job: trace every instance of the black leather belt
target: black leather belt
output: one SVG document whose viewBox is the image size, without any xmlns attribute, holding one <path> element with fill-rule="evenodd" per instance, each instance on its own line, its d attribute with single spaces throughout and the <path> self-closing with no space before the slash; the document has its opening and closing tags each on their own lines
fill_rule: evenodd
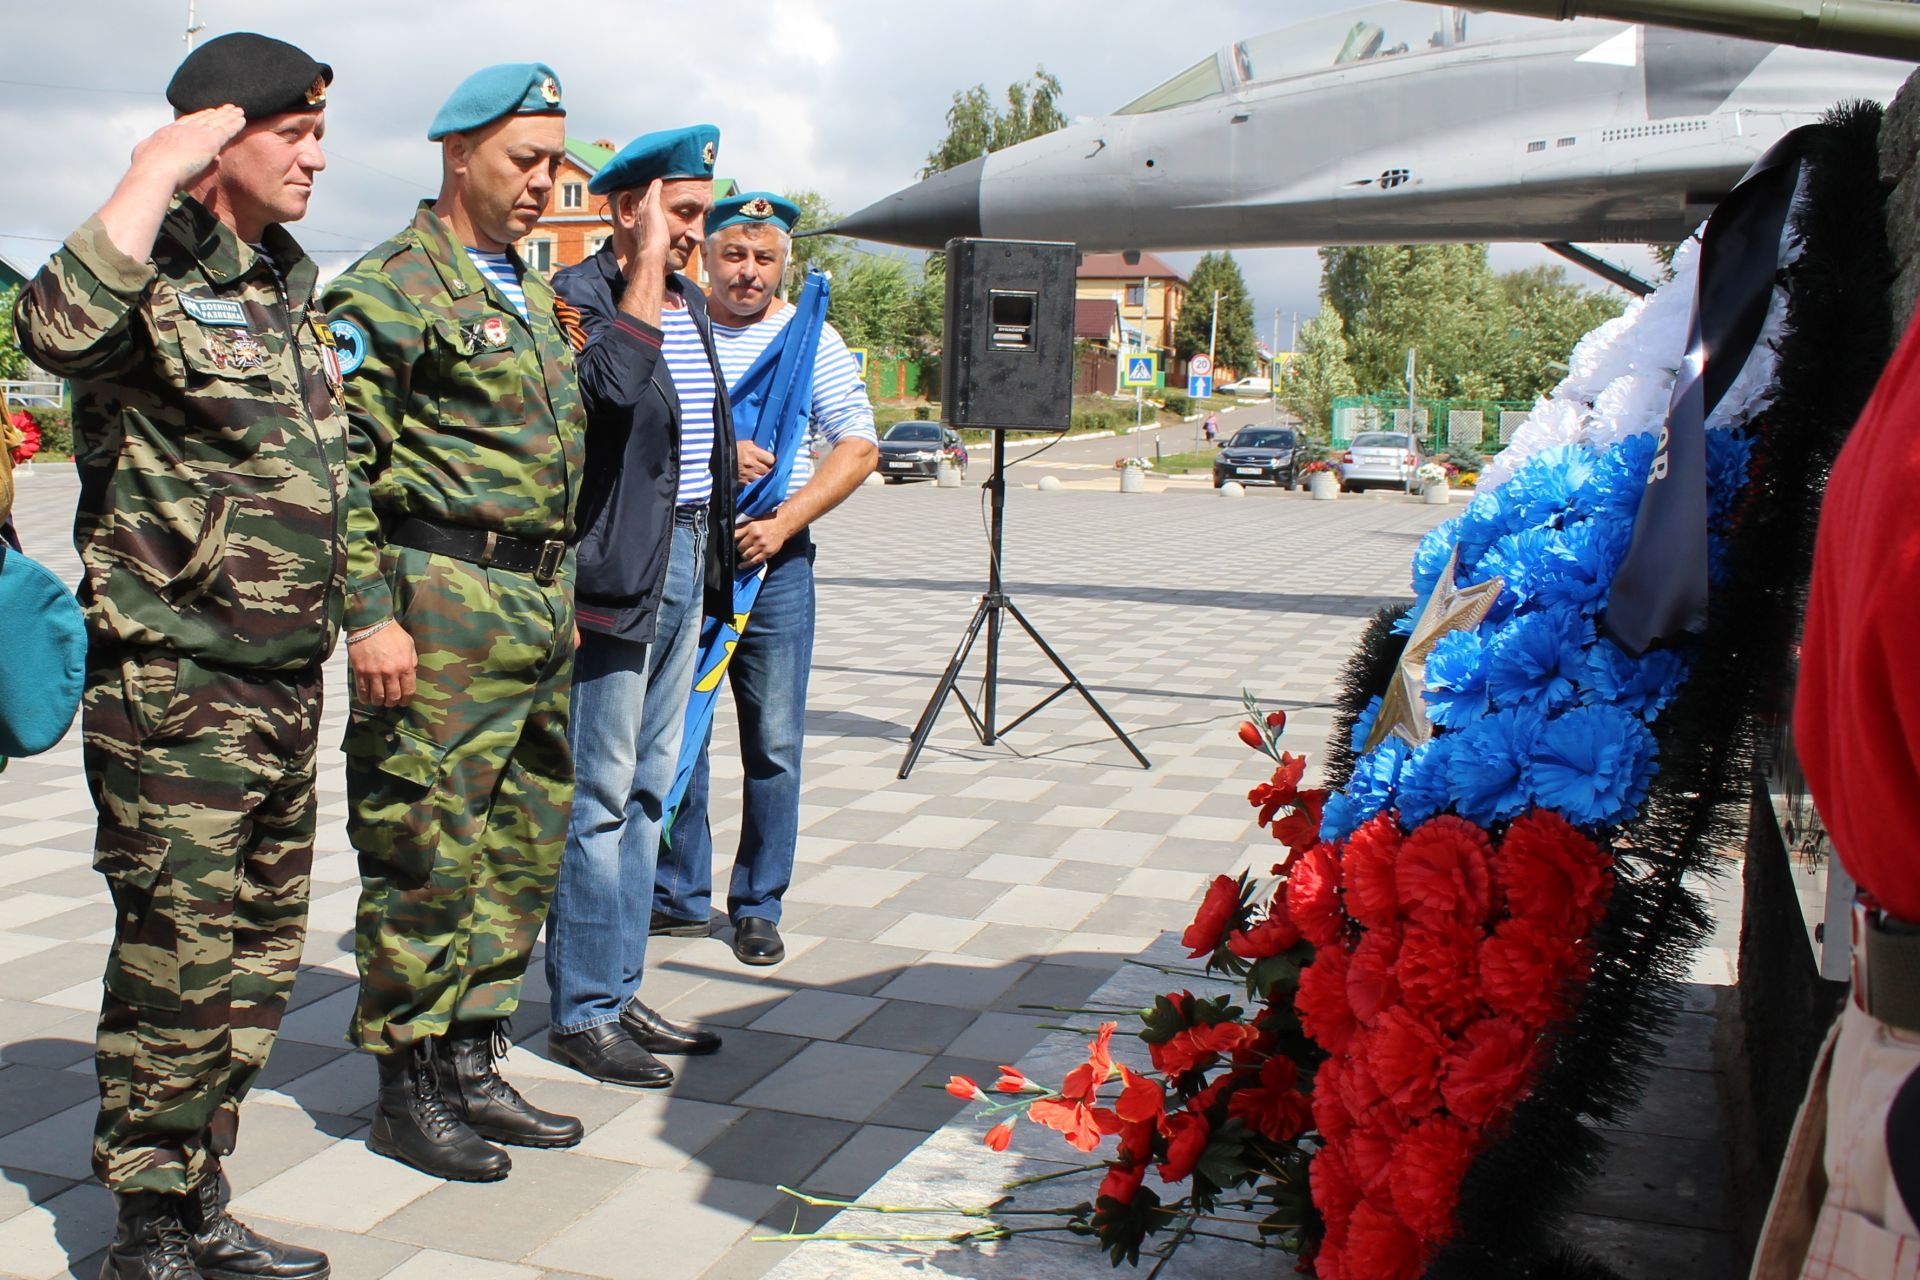
<svg viewBox="0 0 1920 1280">
<path fill-rule="evenodd" d="M 535 540 L 410 517 L 386 534 L 389 543 L 465 561 L 481 567 L 531 574 L 542 586 L 553 583 L 564 559 L 566 543 L 560 539 Z"/>
<path fill-rule="evenodd" d="M 1912 1034 L 1920 1034 L 1920 928 L 1890 918 L 1857 899 L 1853 906 L 1853 987 L 1856 1003 L 1878 1021 Z"/>
</svg>

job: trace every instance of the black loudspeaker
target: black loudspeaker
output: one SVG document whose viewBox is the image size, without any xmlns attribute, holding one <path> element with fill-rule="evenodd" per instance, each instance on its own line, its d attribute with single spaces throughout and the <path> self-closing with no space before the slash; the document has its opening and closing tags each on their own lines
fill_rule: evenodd
<svg viewBox="0 0 1920 1280">
<path fill-rule="evenodd" d="M 947 244 L 944 350 L 941 377 L 943 418 L 954 428 L 1009 430 L 1066 430 L 1071 418 L 1073 371 L 1073 332 L 1077 251 L 1073 244 L 983 239 L 954 239 Z"/>
</svg>

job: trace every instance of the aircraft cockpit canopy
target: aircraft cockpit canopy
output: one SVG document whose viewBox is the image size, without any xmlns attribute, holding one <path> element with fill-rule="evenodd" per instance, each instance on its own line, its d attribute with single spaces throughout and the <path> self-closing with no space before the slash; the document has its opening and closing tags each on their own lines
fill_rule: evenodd
<svg viewBox="0 0 1920 1280">
<path fill-rule="evenodd" d="M 1165 110 L 1249 86 L 1365 61 L 1411 55 L 1550 32 L 1555 24 L 1538 19 L 1457 7 L 1414 3 L 1384 3 L 1346 11 L 1244 40 L 1190 67 L 1118 110 L 1117 114 L 1143 114 Z"/>
</svg>

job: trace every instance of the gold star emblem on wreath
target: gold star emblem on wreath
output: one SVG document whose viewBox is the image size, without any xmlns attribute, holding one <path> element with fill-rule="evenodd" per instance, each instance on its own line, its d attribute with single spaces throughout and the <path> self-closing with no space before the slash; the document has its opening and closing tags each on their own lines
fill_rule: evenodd
<svg viewBox="0 0 1920 1280">
<path fill-rule="evenodd" d="M 714 143 L 710 141 L 704 145 L 702 154 L 704 163 L 710 168 L 714 163 L 716 156 L 716 151 Z"/>
<path fill-rule="evenodd" d="M 758 219 L 765 219 L 774 215 L 774 209 L 770 201 L 763 197 L 758 197 L 742 206 L 741 213 L 749 218 Z"/>
<path fill-rule="evenodd" d="M 557 105 L 561 99 L 561 91 L 556 81 L 551 77 L 545 77 L 539 87 L 539 92 L 544 101 L 551 105 Z"/>
<path fill-rule="evenodd" d="M 306 91 L 304 96 L 307 104 L 311 106 L 318 106 L 324 103 L 327 91 L 327 84 L 324 78 L 317 76 Z"/>
<path fill-rule="evenodd" d="M 1361 755 L 1372 751 L 1395 734 L 1415 748 L 1431 740 L 1434 731 L 1423 699 L 1427 660 L 1439 640 L 1449 632 L 1473 630 L 1484 620 L 1505 583 L 1499 576 L 1464 588 L 1454 586 L 1459 553 L 1456 545 L 1415 623 L 1391 678 Z"/>
</svg>

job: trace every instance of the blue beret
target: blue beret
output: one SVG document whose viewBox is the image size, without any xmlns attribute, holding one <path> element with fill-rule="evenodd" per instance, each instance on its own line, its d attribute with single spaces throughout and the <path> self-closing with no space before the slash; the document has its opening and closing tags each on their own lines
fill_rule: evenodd
<svg viewBox="0 0 1920 1280">
<path fill-rule="evenodd" d="M 449 134 L 475 129 L 509 115 L 564 115 L 559 81 L 551 68 L 541 63 L 515 63 L 487 67 L 467 77 L 443 104 L 432 121 L 427 136 L 430 141 L 438 141 Z"/>
<path fill-rule="evenodd" d="M 626 145 L 601 168 L 589 182 L 589 191 L 597 195 L 644 186 L 656 179 L 712 179 L 720 132 L 716 126 L 703 124 L 641 135 Z"/>
<path fill-rule="evenodd" d="M 799 205 L 775 193 L 760 191 L 741 193 L 715 203 L 706 220 L 705 233 L 710 236 L 724 227 L 743 224 L 758 225 L 774 224 L 791 233 L 803 214 Z"/>
</svg>

